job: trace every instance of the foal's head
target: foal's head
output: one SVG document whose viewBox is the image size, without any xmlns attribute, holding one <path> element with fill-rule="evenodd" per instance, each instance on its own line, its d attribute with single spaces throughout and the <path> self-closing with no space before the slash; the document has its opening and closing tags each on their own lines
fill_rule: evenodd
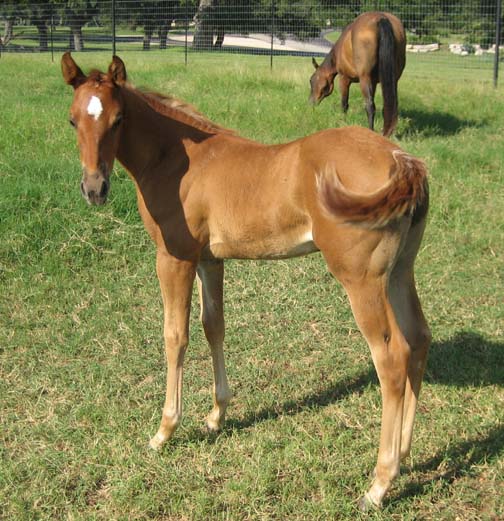
<svg viewBox="0 0 504 521">
<path fill-rule="evenodd" d="M 63 79 L 74 88 L 74 98 L 70 110 L 70 124 L 76 129 L 83 174 L 81 185 L 81 190 L 84 197 L 89 204 L 101 205 L 105 203 L 109 188 L 109 178 L 117 151 L 123 116 L 123 102 L 120 88 L 126 81 L 126 72 L 124 64 L 118 57 L 114 56 L 106 75 L 95 70 L 86 76 L 75 62 L 69 53 L 65 53 L 61 60 Z"/>
<path fill-rule="evenodd" d="M 315 71 L 310 79 L 311 93 L 308 101 L 314 105 L 318 105 L 323 99 L 331 94 L 333 90 L 335 73 L 323 64 L 320 67 L 314 58 L 312 58 L 312 63 L 315 69 Z"/>
</svg>

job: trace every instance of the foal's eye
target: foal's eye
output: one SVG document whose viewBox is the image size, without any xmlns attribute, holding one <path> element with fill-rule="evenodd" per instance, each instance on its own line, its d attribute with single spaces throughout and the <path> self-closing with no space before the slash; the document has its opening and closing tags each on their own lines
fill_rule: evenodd
<svg viewBox="0 0 504 521">
<path fill-rule="evenodd" d="M 72 127 L 76 128 L 76 124 L 74 120 L 73 119 L 69 119 L 69 122 Z"/>
<path fill-rule="evenodd" d="M 123 118 L 122 114 L 118 114 L 112 126 L 112 129 L 116 129 L 120 124 L 121 123 Z"/>
</svg>

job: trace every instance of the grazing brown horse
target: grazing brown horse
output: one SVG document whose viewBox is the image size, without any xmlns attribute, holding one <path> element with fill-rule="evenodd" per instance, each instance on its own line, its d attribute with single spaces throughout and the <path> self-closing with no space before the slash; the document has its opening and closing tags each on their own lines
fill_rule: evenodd
<svg viewBox="0 0 504 521">
<path fill-rule="evenodd" d="M 321 250 L 330 270 L 346 289 L 358 325 L 369 344 L 381 386 L 383 402 L 382 424 L 378 458 L 373 482 L 361 502 L 361 507 L 378 506 L 399 471 L 400 461 L 410 453 L 413 422 L 430 339 L 430 335 L 415 288 L 413 267 L 424 229 L 428 204 L 426 170 L 422 162 L 407 154 L 386 139 L 366 129 L 355 127 L 327 130 L 286 144 L 269 146 L 254 142 L 216 125 L 190 107 L 174 99 L 136 89 L 127 83 L 124 63 L 115 56 L 106 74 L 93 70 L 87 77 L 67 52 L 61 60 L 64 80 L 75 89 L 69 120 L 76 129 L 83 172 L 81 191 L 88 203 L 97 205 L 106 202 L 113 162 L 117 157 L 136 185 L 139 210 L 144 223 L 157 248 L 157 270 L 164 306 L 164 334 L 167 365 L 167 388 L 160 428 L 149 444 L 158 449 L 171 437 L 182 416 L 182 377 L 184 357 L 188 343 L 188 324 L 193 283 L 197 277 L 204 331 L 210 346 L 214 369 L 213 408 L 206 422 L 211 430 L 220 430 L 231 395 L 224 365 L 223 259 L 282 259 Z"/>
<path fill-rule="evenodd" d="M 405 54 L 406 40 L 404 28 L 400 20 L 392 14 L 384 12 L 367 12 L 362 14 L 346 27 L 320 66 L 312 59 L 313 64 L 316 70 L 310 79 L 311 89 L 310 100 L 313 104 L 317 104 L 332 93 L 334 86 L 334 78 L 339 73 L 342 107 L 344 112 L 348 111 L 348 100 L 350 84 L 359 81 L 362 94 L 366 101 L 369 127 L 373 131 L 375 111 L 374 97 L 377 83 L 381 82 L 384 105 L 383 109 L 384 123 L 383 135 L 390 136 L 396 126 L 398 109 L 397 92 L 397 84 L 405 65 Z"/>
</svg>

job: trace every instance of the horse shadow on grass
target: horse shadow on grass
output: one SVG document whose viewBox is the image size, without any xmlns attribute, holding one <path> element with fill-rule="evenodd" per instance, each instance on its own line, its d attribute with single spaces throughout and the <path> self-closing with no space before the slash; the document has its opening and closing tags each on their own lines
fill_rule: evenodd
<svg viewBox="0 0 504 521">
<path fill-rule="evenodd" d="M 447 385 L 459 387 L 504 386 L 504 343 L 490 341 L 475 332 L 461 331 L 449 339 L 433 343 L 429 357 L 424 381 L 433 384 Z M 426 460 L 417 462 L 412 469 L 421 477 L 407 483 L 389 497 L 388 502 L 392 502 L 426 494 L 434 481 L 442 482 L 444 486 L 448 487 L 457 480 L 464 477 L 477 477 L 482 471 L 478 469 L 482 464 L 491 462 L 503 457 L 504 451 L 504 424 L 496 423 L 469 439 L 450 440 L 448 447 L 441 447 L 435 455 Z"/>
<path fill-rule="evenodd" d="M 466 118 L 462 118 L 446 112 L 434 111 L 422 107 L 413 109 L 407 108 L 400 108 L 399 113 L 399 126 L 396 132 L 396 137 L 401 138 L 412 136 L 422 136 L 423 138 L 438 137 L 444 137 L 458 134 L 463 130 L 467 128 L 480 128 L 486 125 L 486 121 L 479 121 Z"/>
<path fill-rule="evenodd" d="M 445 340 L 434 341 L 431 347 L 424 382 L 428 383 L 461 387 L 472 386 L 504 385 L 504 344 L 490 341 L 477 333 L 462 331 Z M 285 416 L 292 416 L 308 410 L 321 408 L 337 402 L 354 393 L 361 393 L 368 385 L 379 385 L 373 366 L 369 365 L 368 369 L 316 392 L 309 393 L 297 400 L 288 399 L 275 407 L 266 407 L 261 410 L 252 412 L 241 418 L 229 418 L 225 423 L 223 434 L 238 430 L 246 429 L 264 421 L 275 419 Z M 488 443 L 481 440 L 480 450 L 483 457 L 487 453 L 484 447 L 492 447 L 492 439 L 504 436 L 504 431 L 489 433 Z M 220 434 L 207 436 L 199 430 L 187 433 L 190 439 L 207 439 L 212 444 Z M 457 454 L 461 460 L 460 465 L 466 468 L 465 449 L 470 440 L 460 444 L 460 451 L 453 456 L 453 463 L 457 465 Z M 440 456 L 422 465 L 422 467 L 435 469 L 437 460 Z M 456 445 L 449 450 L 456 451 Z"/>
<path fill-rule="evenodd" d="M 439 447 L 437 453 L 428 459 L 416 462 L 412 468 L 415 477 L 393 490 L 386 500 L 385 505 L 392 504 L 415 497 L 420 497 L 428 494 L 434 480 L 442 484 L 447 489 L 457 480 L 464 477 L 475 478 L 481 473 L 481 465 L 493 462 L 503 457 L 504 451 L 504 426 L 501 422 L 487 427 L 470 439 L 451 440 L 447 446 Z M 489 340 L 477 333 L 469 331 L 460 331 L 451 337 L 433 342 L 431 348 L 424 381 L 429 384 L 461 387 L 504 386 L 504 343 Z M 370 363 L 369 368 L 345 380 L 329 386 L 317 392 L 309 393 L 297 400 L 286 400 L 277 407 L 264 409 L 251 413 L 240 419 L 230 418 L 226 423 L 222 434 L 205 433 L 200 430 L 192 430 L 185 435 L 192 441 L 202 441 L 213 445 L 221 435 L 225 436 L 235 430 L 242 430 L 264 421 L 279 418 L 286 415 L 295 415 L 303 411 L 321 408 L 337 402 L 354 393 L 360 393 L 370 385 L 377 385 L 376 373 Z"/>
<path fill-rule="evenodd" d="M 389 497 L 387 501 L 394 503 L 398 500 L 425 495 L 432 486 L 433 481 L 441 482 L 447 488 L 460 478 L 467 477 L 475 477 L 481 474 L 481 465 L 491 463 L 497 460 L 501 460 L 504 453 L 504 425 L 497 424 L 481 434 L 466 440 L 460 440 L 450 444 L 447 448 L 439 450 L 435 455 L 424 461 L 416 463 L 413 468 L 414 472 L 421 475 L 419 479 L 411 480 Z"/>
</svg>

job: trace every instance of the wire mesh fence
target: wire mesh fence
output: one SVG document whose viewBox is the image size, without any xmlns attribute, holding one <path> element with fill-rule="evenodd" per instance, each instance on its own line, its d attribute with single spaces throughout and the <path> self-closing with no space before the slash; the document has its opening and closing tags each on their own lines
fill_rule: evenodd
<svg viewBox="0 0 504 521">
<path fill-rule="evenodd" d="M 206 52 L 219 53 L 245 53 L 269 56 L 272 64 L 274 56 L 284 55 L 305 56 L 323 56 L 328 52 L 345 26 L 363 11 L 376 10 L 392 12 L 402 20 L 407 32 L 409 61 L 417 72 L 428 74 L 433 71 L 474 70 L 483 79 L 491 79 L 496 73 L 496 67 L 503 52 L 501 0 L 389 0 L 354 0 L 350 1 L 318 0 L 148 0 L 0 0 L 0 21 L 3 27 L 1 31 L 0 53 L 27 52 L 104 51 L 122 53 L 133 51 L 173 53 L 173 59 L 189 60 L 192 53 Z"/>
</svg>

